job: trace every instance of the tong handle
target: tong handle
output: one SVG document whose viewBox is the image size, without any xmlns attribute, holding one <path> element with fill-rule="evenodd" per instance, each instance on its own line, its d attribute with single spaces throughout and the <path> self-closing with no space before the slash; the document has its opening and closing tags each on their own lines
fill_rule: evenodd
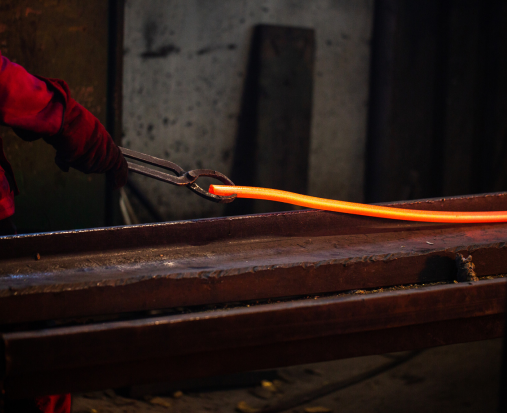
<svg viewBox="0 0 507 413">
<path fill-rule="evenodd" d="M 170 170 L 179 176 L 180 176 L 186 172 L 178 165 L 170 161 L 149 155 L 129 149 L 123 147 L 119 147 L 124 156 L 131 159 L 138 160 L 151 165 L 161 167 Z"/>
<path fill-rule="evenodd" d="M 184 175 L 180 176 L 171 175 L 163 172 L 152 169 L 148 167 L 128 162 L 127 161 L 128 168 L 130 171 L 146 176 L 156 179 L 160 181 L 172 184 L 178 186 L 185 186 L 190 184 L 196 181 L 197 177 L 193 178 L 189 177 L 185 172 Z"/>
</svg>

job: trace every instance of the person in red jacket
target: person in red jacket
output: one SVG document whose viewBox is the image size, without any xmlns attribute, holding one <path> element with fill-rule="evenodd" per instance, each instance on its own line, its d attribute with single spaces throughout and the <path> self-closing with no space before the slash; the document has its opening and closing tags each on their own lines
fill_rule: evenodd
<svg viewBox="0 0 507 413">
<path fill-rule="evenodd" d="M 111 173 L 115 189 L 125 185 L 128 173 L 127 164 L 120 150 L 98 119 L 72 98 L 67 84 L 63 80 L 45 78 L 29 74 L 23 67 L 8 60 L 0 53 L 0 124 L 12 127 L 17 135 L 28 142 L 42 138 L 56 149 L 55 163 L 66 172 L 71 167 L 85 173 Z M 0 231 L 8 232 L 12 225 L 9 219 L 14 213 L 14 197 L 18 192 L 12 169 L 4 153 L 0 138 Z"/>
<path fill-rule="evenodd" d="M 31 75 L 21 66 L 10 61 L 0 53 L 0 124 L 11 127 L 19 137 L 26 141 L 31 141 L 42 138 L 56 149 L 55 163 L 66 172 L 71 167 L 85 173 L 110 173 L 116 189 L 126 184 L 128 172 L 127 164 L 120 150 L 98 119 L 72 98 L 67 84 L 61 80 L 45 78 Z M 15 213 L 14 197 L 18 192 L 12 168 L 5 155 L 0 137 L 0 235 L 15 234 L 15 228 L 11 217 Z M 21 402 L 23 411 L 51 413 L 70 413 L 70 394 L 40 397 L 34 400 Z M 20 405 L 10 407 L 19 411 Z"/>
</svg>

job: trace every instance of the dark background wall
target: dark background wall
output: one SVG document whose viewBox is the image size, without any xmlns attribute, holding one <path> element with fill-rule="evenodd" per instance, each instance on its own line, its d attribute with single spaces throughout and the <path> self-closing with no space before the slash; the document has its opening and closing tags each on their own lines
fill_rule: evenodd
<svg viewBox="0 0 507 413">
<path fill-rule="evenodd" d="M 0 47 L 4 56 L 25 67 L 30 73 L 67 80 L 73 97 L 87 108 L 105 124 L 107 119 L 109 23 L 108 2 L 95 0 L 87 1 L 72 0 L 60 1 L 24 0 L 3 0 L 0 4 Z M 54 149 L 41 140 L 29 144 L 15 136 L 10 129 L 2 128 L 0 132 L 4 140 L 4 149 L 13 167 L 21 194 L 16 199 L 15 221 L 20 231 L 42 231 L 103 226 L 105 222 L 106 208 L 105 180 L 103 175 L 85 175 L 73 170 L 64 174 L 54 163 Z"/>
<path fill-rule="evenodd" d="M 376 202 L 507 190 L 507 172 L 505 160 L 507 153 L 507 5 L 505 1 L 452 0 L 420 1 L 376 0 L 372 49 L 369 125 L 365 198 L 369 202 Z"/>
<path fill-rule="evenodd" d="M 212 168 L 231 176 L 236 184 L 255 184 L 305 192 L 317 196 L 363 201 L 364 167 L 373 0 L 127 0 L 125 13 L 124 144 L 130 148 L 168 159 L 187 168 Z M 247 201 L 235 201 L 233 210 L 202 200 L 190 192 L 135 175 L 134 179 L 167 220 L 217 216 L 227 213 L 265 212 L 279 209 L 288 210 L 292 206 L 272 203 L 243 208 Z M 259 26 L 276 26 L 277 30 L 262 29 L 254 34 Z"/>
</svg>

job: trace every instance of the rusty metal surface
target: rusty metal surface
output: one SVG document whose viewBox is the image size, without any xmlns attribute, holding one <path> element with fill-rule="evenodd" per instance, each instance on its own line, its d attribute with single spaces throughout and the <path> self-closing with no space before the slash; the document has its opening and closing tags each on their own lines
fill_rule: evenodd
<svg viewBox="0 0 507 413">
<path fill-rule="evenodd" d="M 473 225 L 428 224 L 386 220 L 310 210 L 292 212 L 103 229 L 42 234 L 0 238 L 0 324 L 108 314 L 237 301 L 315 294 L 425 282 L 451 280 L 455 275 L 455 253 L 472 254 L 478 276 L 507 273 L 507 224 Z M 472 210 L 507 209 L 507 195 L 502 193 L 440 200 L 425 200 L 396 204 L 401 207 L 425 209 Z"/>
<path fill-rule="evenodd" d="M 507 224 L 473 225 L 426 224 L 383 220 L 310 210 L 284 213 L 10 237 L 0 237 L 0 318 L 5 365 L 4 389 L 11 398 L 174 380 L 411 349 L 498 337 L 503 333 L 507 287 L 505 278 L 483 276 L 507 273 Z M 438 200 L 424 200 L 396 205 L 421 209 L 474 210 L 507 209 L 507 195 L 502 193 Z M 479 281 L 455 283 L 455 256 L 459 252 L 468 257 L 471 252 Z M 256 304 L 254 300 L 315 294 L 310 298 L 288 298 L 267 304 Z M 52 328 L 24 322 L 60 319 Z M 121 313 L 126 314 L 95 321 L 86 317 Z M 143 310 L 166 309 L 156 317 Z M 224 302 L 215 308 L 198 305 Z"/>
<path fill-rule="evenodd" d="M 468 283 L 448 284 L 360 295 L 346 294 L 324 298 L 300 300 L 271 304 L 107 323 L 3 334 L 6 356 L 5 391 L 12 397 L 101 388 L 161 380 L 170 380 L 228 373 L 238 371 L 411 349 L 501 336 L 503 330 L 506 293 L 505 277 Z"/>
</svg>

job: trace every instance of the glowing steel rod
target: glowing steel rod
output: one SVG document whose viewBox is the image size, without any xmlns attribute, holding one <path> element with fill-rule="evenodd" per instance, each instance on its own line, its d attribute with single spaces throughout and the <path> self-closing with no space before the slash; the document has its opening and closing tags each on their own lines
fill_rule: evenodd
<svg viewBox="0 0 507 413">
<path fill-rule="evenodd" d="M 225 196 L 235 194 L 240 198 L 260 199 L 286 203 L 306 207 L 330 211 L 392 219 L 429 222 L 468 223 L 480 223 L 507 222 L 507 211 L 466 212 L 458 211 L 436 211 L 414 210 L 339 201 L 308 196 L 274 189 L 253 187 L 221 185 L 210 185 L 209 193 Z"/>
</svg>

